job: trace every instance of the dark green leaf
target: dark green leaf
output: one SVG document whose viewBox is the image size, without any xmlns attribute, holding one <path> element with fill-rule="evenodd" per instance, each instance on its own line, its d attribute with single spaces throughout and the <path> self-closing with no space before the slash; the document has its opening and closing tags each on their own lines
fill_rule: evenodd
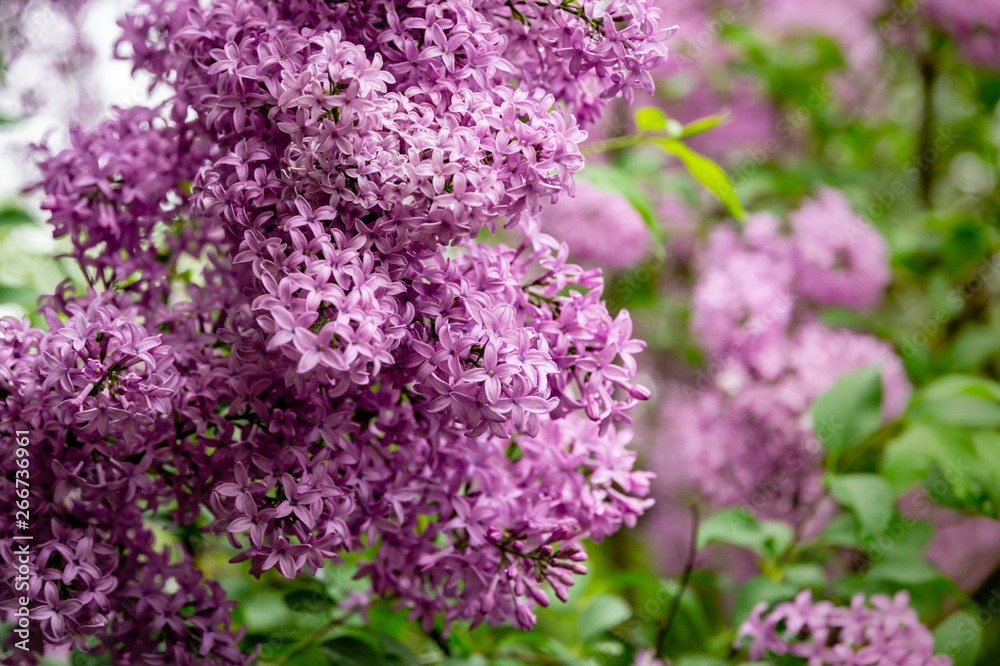
<svg viewBox="0 0 1000 666">
<path fill-rule="evenodd" d="M 34 219 L 23 209 L 17 205 L 9 204 L 0 207 L 0 228 L 24 224 L 34 224 Z"/>
<path fill-rule="evenodd" d="M 344 636 L 323 643 L 322 650 L 333 665 L 338 666 L 382 666 L 386 664 L 385 659 L 368 643 L 358 638 L 351 636 Z"/>
<path fill-rule="evenodd" d="M 335 603 L 326 592 L 321 590 L 307 589 L 292 590 L 283 596 L 285 603 L 293 612 L 318 614 Z"/>
</svg>

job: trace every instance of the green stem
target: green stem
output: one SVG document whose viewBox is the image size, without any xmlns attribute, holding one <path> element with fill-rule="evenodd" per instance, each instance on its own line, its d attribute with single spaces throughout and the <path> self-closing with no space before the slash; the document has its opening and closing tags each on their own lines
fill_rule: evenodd
<svg viewBox="0 0 1000 666">
<path fill-rule="evenodd" d="M 688 554 L 684 570 L 682 574 L 680 588 L 672 601 L 667 615 L 660 626 L 656 641 L 655 652 L 657 656 L 661 655 L 670 630 L 678 612 L 681 601 L 689 584 L 694 567 L 694 563 L 697 552 L 697 538 L 700 521 L 700 513 L 696 504 L 692 504 L 692 528 Z"/>
</svg>

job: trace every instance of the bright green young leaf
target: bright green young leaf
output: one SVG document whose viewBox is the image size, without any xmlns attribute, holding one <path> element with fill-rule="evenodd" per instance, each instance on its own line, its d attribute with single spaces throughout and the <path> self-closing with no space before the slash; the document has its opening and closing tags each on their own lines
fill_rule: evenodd
<svg viewBox="0 0 1000 666">
<path fill-rule="evenodd" d="M 865 577 L 871 581 L 884 581 L 906 586 L 921 585 L 939 578 L 941 574 L 930 563 L 916 558 L 903 559 L 903 558 L 877 562 L 865 572 Z"/>
<path fill-rule="evenodd" d="M 697 119 L 684 125 L 679 138 L 685 138 L 699 134 L 710 130 L 729 121 L 729 113 L 719 113 Z"/>
<path fill-rule="evenodd" d="M 835 385 L 814 402 L 811 411 L 815 432 L 828 451 L 827 469 L 834 469 L 841 456 L 879 428 L 882 422 L 881 407 L 881 383 L 879 367 L 869 366 L 843 376 Z"/>
<path fill-rule="evenodd" d="M 678 157 L 693 176 L 719 198 L 733 216 L 738 220 L 744 220 L 745 212 L 740 202 L 731 179 L 721 167 L 711 160 L 693 151 L 682 142 L 676 139 L 657 139 L 656 143 L 668 152 Z"/>
<path fill-rule="evenodd" d="M 578 630 L 580 638 L 583 642 L 587 642 L 606 631 L 629 619 L 632 615 L 632 609 L 626 600 L 618 596 L 607 594 L 601 594 L 593 598 L 579 616 L 578 621 Z"/>
<path fill-rule="evenodd" d="M 641 131 L 659 132 L 665 130 L 667 123 L 667 117 L 663 111 L 656 107 L 648 106 L 639 109 L 636 113 L 635 118 L 636 124 Z"/>
<path fill-rule="evenodd" d="M 982 626 L 976 617 L 964 610 L 959 610 L 952 614 L 934 629 L 935 654 L 942 654 L 951 657 L 953 666 L 974 666 L 982 641 Z"/>
<path fill-rule="evenodd" d="M 977 513 L 995 519 L 1000 518 L 998 511 L 1000 504 L 1000 490 L 995 483 L 995 470 L 989 470 L 982 467 L 973 468 L 962 472 L 954 468 L 946 469 L 935 462 L 925 482 L 927 492 L 932 500 L 936 503 L 969 513 Z"/>
<path fill-rule="evenodd" d="M 857 517 L 862 537 L 875 537 L 881 535 L 889 524 L 894 512 L 895 495 L 890 483 L 877 474 L 853 474 L 840 476 L 829 474 L 824 478 L 835 499 Z"/>
</svg>

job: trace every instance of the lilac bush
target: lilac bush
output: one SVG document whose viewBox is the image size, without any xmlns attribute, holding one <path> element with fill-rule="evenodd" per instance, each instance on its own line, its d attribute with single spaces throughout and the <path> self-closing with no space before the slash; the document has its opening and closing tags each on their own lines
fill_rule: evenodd
<svg viewBox="0 0 1000 666">
<path fill-rule="evenodd" d="M 43 156 L 41 187 L 55 236 L 69 238 L 88 287 L 63 286 L 42 303 L 46 330 L 7 317 L 0 324 L 0 428 L 6 453 L 16 430 L 28 430 L 35 443 L 32 498 L 38 557 L 30 591 L 46 643 L 111 654 L 119 664 L 245 663 L 230 617 L 233 603 L 193 565 L 194 543 L 179 563 L 154 545 L 151 522 L 195 534 L 206 525 L 226 536 L 256 576 L 273 569 L 290 578 L 339 560 L 344 552 L 377 546 L 361 569 L 377 595 L 394 598 L 429 630 L 437 620 L 534 625 L 533 605 L 549 603 L 548 586 L 564 601 L 574 575 L 586 572 L 581 539 L 602 539 L 647 510 L 650 474 L 633 470 L 628 411 L 651 393 L 632 381 L 641 349 L 626 311 L 612 318 L 603 302 L 601 273 L 568 263 L 568 249 L 536 229 L 541 207 L 573 192 L 573 176 L 584 164 L 578 146 L 607 99 L 653 89 L 650 74 L 667 57 L 659 11 L 641 0 L 563 2 L 476 0 L 340 2 L 236 0 L 144 0 L 122 23 L 121 54 L 172 92 L 163 106 L 124 109 L 92 131 L 74 130 L 70 149 Z M 509 229 L 513 247 L 475 240 L 501 227 Z M 10 556 L 11 511 L 5 511 L 1 551 Z M 9 584 L 0 598 L 10 608 Z"/>
</svg>

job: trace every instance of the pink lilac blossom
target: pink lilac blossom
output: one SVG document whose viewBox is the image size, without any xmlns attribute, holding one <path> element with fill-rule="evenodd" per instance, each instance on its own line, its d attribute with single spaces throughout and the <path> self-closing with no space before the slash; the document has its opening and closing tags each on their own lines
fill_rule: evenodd
<svg viewBox="0 0 1000 666">
<path fill-rule="evenodd" d="M 985 517 L 964 515 L 944 507 L 928 507 L 926 491 L 920 498 L 920 490 L 905 499 L 907 508 L 900 511 L 909 510 L 916 515 L 927 513 L 927 519 L 935 525 L 934 533 L 924 550 L 925 558 L 966 593 L 973 594 L 987 581 L 1000 562 L 1000 524 L 995 520 Z M 914 495 L 920 499 L 914 502 Z"/>
<path fill-rule="evenodd" d="M 820 3 L 802 3 L 791 0 L 767 0 L 760 4 L 754 23 L 755 27 L 778 38 L 785 38 L 799 36 L 825 35 L 836 42 L 844 59 L 851 68 L 861 72 L 869 72 L 878 66 L 882 52 L 882 41 L 876 25 L 876 20 L 891 7 L 886 0 L 832 0 Z"/>
<path fill-rule="evenodd" d="M 845 114 L 856 113 L 860 110 L 874 114 L 880 112 L 883 101 L 884 77 L 874 75 L 882 66 L 884 40 L 878 26 L 879 19 L 893 8 L 889 0 L 831 0 L 824 2 L 797 2 L 793 0 L 766 0 L 758 4 L 752 24 L 759 33 L 786 42 L 800 37 L 813 40 L 816 36 L 826 37 L 835 43 L 843 62 L 843 67 L 836 70 L 831 78 L 836 100 L 841 103 L 838 111 Z M 819 88 L 826 96 L 826 89 L 822 83 Z M 828 100 L 824 98 L 821 102 L 824 106 Z"/>
<path fill-rule="evenodd" d="M 899 359 L 890 345 L 871 335 L 829 327 L 818 321 L 817 306 L 832 301 L 854 307 L 865 307 L 881 294 L 868 287 L 847 299 L 841 286 L 849 273 L 857 280 L 875 281 L 880 291 L 888 279 L 884 241 L 866 226 L 855 231 L 865 237 L 848 246 L 852 253 L 842 272 L 823 277 L 815 265 L 802 262 L 801 256 L 829 257 L 846 244 L 837 236 L 796 224 L 791 235 L 782 234 L 780 219 L 768 214 L 751 214 L 741 234 L 726 227 L 715 229 L 700 259 L 700 275 L 693 291 L 691 329 L 700 335 L 711 360 L 693 385 L 669 388 L 662 410 L 662 444 L 651 451 L 663 488 L 692 489 L 715 507 L 738 505 L 770 517 L 797 519 L 811 512 L 810 505 L 822 495 L 821 470 L 822 449 L 815 437 L 809 411 L 813 402 L 847 373 L 868 366 L 879 365 L 883 384 L 882 413 L 887 421 L 898 417 L 905 409 L 911 388 Z M 847 202 L 829 193 L 795 211 L 791 217 L 822 220 L 842 218 Z M 831 215 L 825 214 L 822 203 L 831 202 Z M 824 299 L 811 300 L 818 292 Z"/>
<path fill-rule="evenodd" d="M 653 453 L 656 470 L 676 469 L 669 479 L 661 472 L 663 485 L 692 486 L 715 506 L 741 506 L 772 517 L 798 517 L 821 492 L 821 448 L 815 439 L 809 409 L 813 401 L 831 387 L 839 377 L 859 368 L 879 364 L 883 383 L 883 412 L 887 420 L 902 414 L 911 387 L 891 346 L 869 335 L 829 328 L 814 321 L 800 327 L 786 339 L 777 339 L 750 360 L 732 356 L 720 359 L 720 369 L 707 386 L 698 386 L 697 390 L 675 387 L 664 401 L 662 443 Z"/>
<path fill-rule="evenodd" d="M 776 337 L 780 338 L 791 321 L 794 299 L 792 288 L 795 276 L 788 240 L 782 235 L 778 218 L 767 213 L 756 213 L 747 218 L 743 236 L 730 227 L 720 227 L 713 232 L 707 247 L 699 260 L 703 268 L 693 291 L 691 329 L 700 336 L 709 352 L 715 354 L 736 353 L 743 354 L 771 343 Z"/>
<path fill-rule="evenodd" d="M 602 539 L 647 510 L 650 473 L 633 470 L 628 413 L 651 392 L 633 382 L 639 350 L 627 312 L 612 317 L 602 299 L 601 273 L 568 263 L 568 248 L 532 227 L 542 206 L 571 193 L 585 133 L 577 122 L 595 117 L 607 97 L 651 89 L 650 71 L 666 57 L 658 11 L 637 0 L 565 3 L 465 0 L 374 2 L 144 0 L 123 22 L 122 51 L 173 93 L 161 107 L 124 109 L 91 132 L 74 131 L 71 149 L 43 157 L 41 186 L 56 236 L 67 236 L 90 287 L 82 292 L 65 285 L 42 304 L 47 332 L 11 318 L 0 320 L 0 431 L 8 448 L 17 429 L 36 437 L 32 492 L 39 557 L 31 597 L 48 600 L 35 617 L 48 643 L 106 653 L 121 664 L 246 664 L 231 622 L 232 603 L 198 573 L 191 550 L 176 564 L 153 548 L 150 520 L 197 532 L 206 509 L 256 576 L 272 568 L 287 577 L 313 572 L 348 551 L 379 545 L 364 571 L 375 594 L 394 597 L 429 629 L 436 620 L 534 624 L 533 606 L 564 598 L 575 574 L 585 573 L 583 538 Z M 501 226 L 520 229 L 516 248 L 476 242 L 474 236 Z M 5 577 L 0 605 L 12 607 Z M 166 579 L 180 585 L 177 594 L 163 591 Z M 8 449 L 0 466 L 13 473 Z"/>
<path fill-rule="evenodd" d="M 823 188 L 816 196 L 799 207 L 790 217 L 795 249 L 794 258 L 797 287 L 804 296 L 820 304 L 865 309 L 878 305 L 889 282 L 888 249 L 884 238 L 865 220 L 856 213 L 842 194 L 831 188 Z"/>
<path fill-rule="evenodd" d="M 606 191 L 585 182 L 578 182 L 574 197 L 563 197 L 556 203 L 543 209 L 540 218 L 542 231 L 568 244 L 571 259 L 586 265 L 596 265 L 612 270 L 621 270 L 635 265 L 648 254 L 651 243 L 650 235 L 645 221 L 628 199 L 620 194 Z"/>
<path fill-rule="evenodd" d="M 740 628 L 733 646 L 739 648 L 748 642 L 750 658 L 757 660 L 768 656 L 790 655 L 808 660 L 808 665 L 851 666 L 951 666 L 951 657 L 934 654 L 934 636 L 909 605 L 909 594 L 902 590 L 893 596 L 873 595 L 867 599 L 862 593 L 853 597 L 849 606 L 837 606 L 828 601 L 813 601 L 811 590 L 803 590 L 793 600 L 779 603 L 769 610 L 768 602 L 758 604 Z"/>
</svg>

